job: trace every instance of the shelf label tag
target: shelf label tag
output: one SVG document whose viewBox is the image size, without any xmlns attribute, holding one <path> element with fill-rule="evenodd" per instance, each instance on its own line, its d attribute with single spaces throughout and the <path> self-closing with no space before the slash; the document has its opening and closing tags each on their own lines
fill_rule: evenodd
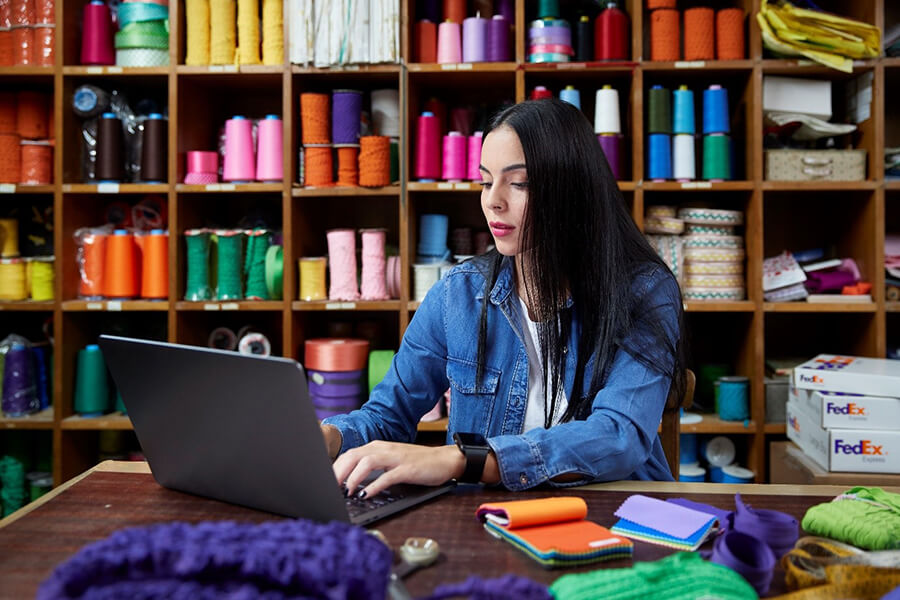
<svg viewBox="0 0 900 600">
<path fill-rule="evenodd" d="M 712 182 L 693 181 L 695 182 L 681 182 L 681 189 L 712 189 Z"/>
<path fill-rule="evenodd" d="M 89 74 L 101 74 L 104 72 L 104 68 L 101 66 L 90 66 L 86 68 L 86 73 Z"/>
<path fill-rule="evenodd" d="M 218 190 L 221 191 L 235 191 L 236 189 L 236 185 L 234 184 L 219 184 Z"/>
<path fill-rule="evenodd" d="M 444 70 L 456 70 L 457 68 L 457 64 L 453 63 L 445 63 L 441 65 L 441 69 Z"/>
<path fill-rule="evenodd" d="M 349 310 L 355 310 L 356 308 L 356 303 L 354 302 L 344 302 L 341 307 L 342 309 Z"/>
<path fill-rule="evenodd" d="M 204 312 L 205 311 L 218 311 L 219 309 L 219 304 L 211 303 L 205 303 L 203 307 Z"/>
<path fill-rule="evenodd" d="M 106 301 L 106 310 L 111 311 L 118 312 L 122 310 L 122 301 Z"/>
<path fill-rule="evenodd" d="M 8 194 L 15 193 L 16 189 L 16 184 L 8 184 L 0 184 L 0 193 L 4 193 Z"/>
<path fill-rule="evenodd" d="M 98 183 L 97 186 L 97 193 L 118 194 L 120 190 L 120 185 L 117 183 Z"/>
<path fill-rule="evenodd" d="M 106 73 L 111 74 L 119 74 L 123 72 L 123 68 L 119 66 L 110 66 L 106 68 Z"/>
<path fill-rule="evenodd" d="M 457 69 L 461 71 L 464 70 L 472 70 L 474 66 L 470 63 L 460 63 L 457 65 Z"/>
<path fill-rule="evenodd" d="M 676 61 L 673 66 L 677 69 L 702 68 L 704 68 L 706 63 L 702 59 L 697 61 Z"/>
<path fill-rule="evenodd" d="M 345 303 L 339 302 L 330 302 L 325 304 L 325 310 L 341 310 L 345 308 Z"/>
<path fill-rule="evenodd" d="M 104 308 L 104 303 L 102 302 L 90 302 L 86 303 L 86 309 L 89 310 L 103 310 Z"/>
<path fill-rule="evenodd" d="M 453 188 L 453 184 L 451 183 L 445 182 L 441 182 L 437 184 L 437 189 L 440 190 L 452 190 Z"/>
<path fill-rule="evenodd" d="M 567 70 L 572 69 L 583 69 L 587 68 L 587 63 L 583 62 L 577 62 L 573 63 L 553 63 L 556 65 L 556 69 L 560 70 L 565 69 Z"/>
<path fill-rule="evenodd" d="M 471 183 L 457 183 L 454 185 L 454 189 L 459 190 L 470 190 L 474 189 Z"/>
<path fill-rule="evenodd" d="M 63 187 L 63 192 L 71 192 L 72 190 L 72 185 L 70 184 L 64 184 Z"/>
<path fill-rule="evenodd" d="M 233 73 L 238 71 L 238 67 L 239 66 L 231 64 L 233 65 L 223 65 L 222 67 L 222 71 L 225 72 L 231 72 Z"/>
<path fill-rule="evenodd" d="M 224 72 L 224 65 L 210 65 L 208 68 L 209 72 Z"/>
<path fill-rule="evenodd" d="M 215 191 L 219 191 L 220 189 L 220 184 L 206 184 L 205 186 L 205 190 L 210 192 Z"/>
<path fill-rule="evenodd" d="M 233 302 L 229 302 L 227 303 L 222 303 L 221 306 L 221 310 L 225 311 L 226 310 L 239 310 L 239 303 Z"/>
</svg>

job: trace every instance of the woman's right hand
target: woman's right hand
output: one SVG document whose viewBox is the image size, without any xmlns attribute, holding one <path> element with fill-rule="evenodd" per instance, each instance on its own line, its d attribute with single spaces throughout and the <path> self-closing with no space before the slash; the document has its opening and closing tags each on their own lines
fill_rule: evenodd
<svg viewBox="0 0 900 600">
<path fill-rule="evenodd" d="M 342 446 L 342 435 L 336 426 L 320 423 L 320 427 L 324 438 L 329 457 L 333 460 L 336 458 Z"/>
</svg>

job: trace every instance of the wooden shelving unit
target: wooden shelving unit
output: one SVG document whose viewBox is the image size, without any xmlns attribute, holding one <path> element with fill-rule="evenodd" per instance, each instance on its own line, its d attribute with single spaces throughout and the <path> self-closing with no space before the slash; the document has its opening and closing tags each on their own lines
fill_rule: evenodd
<svg viewBox="0 0 900 600">
<path fill-rule="evenodd" d="M 411 294 L 419 215 L 439 211 L 450 215 L 452 226 L 482 226 L 477 183 L 413 182 L 415 118 L 431 95 L 484 107 L 525 100 L 535 85 L 544 85 L 555 92 L 569 83 L 581 89 L 585 114 L 592 120 L 593 91 L 607 83 L 618 89 L 628 158 L 620 188 L 636 222 L 641 226 L 646 205 L 697 201 L 745 211 L 747 299 L 739 302 L 686 302 L 686 318 L 692 340 L 694 368 L 705 362 L 728 362 L 736 373 L 750 377 L 751 418 L 745 423 L 724 422 L 708 414 L 700 424 L 683 427 L 688 433 L 733 435 L 740 440 L 738 460 L 766 481 L 767 440 L 784 434 L 784 424 L 765 423 L 764 361 L 770 355 L 811 355 L 824 350 L 883 357 L 890 344 L 900 344 L 900 303 L 884 302 L 883 244 L 885 232 L 900 232 L 900 181 L 884 180 L 883 148 L 900 145 L 899 85 L 900 58 L 881 58 L 857 62 L 851 76 L 804 61 L 767 58 L 755 18 L 760 0 L 729 0 L 746 11 L 747 60 L 650 62 L 649 57 L 649 17 L 641 0 L 625 1 L 632 25 L 632 60 L 609 63 L 527 64 L 525 57 L 527 23 L 535 17 L 535 1 L 516 0 L 515 61 L 493 64 L 418 64 L 411 61 L 416 2 L 401 0 L 401 64 L 318 69 L 285 63 L 274 66 L 184 66 L 184 3 L 171 3 L 170 67 L 144 68 L 78 66 L 81 15 L 86 0 L 62 0 L 57 3 L 57 65 L 53 68 L 0 68 L 2 89 L 38 89 L 54 93 L 55 150 L 54 186 L 0 186 L 0 203 L 23 205 L 48 201 L 53 207 L 56 256 L 56 303 L 0 303 L 0 337 L 12 332 L 40 336 L 50 323 L 54 338 L 53 409 L 26 419 L 0 419 L 0 446 L 4 429 L 52 431 L 54 482 L 58 484 L 95 463 L 99 431 L 131 429 L 130 420 L 120 414 L 87 420 L 72 414 L 76 352 L 105 331 L 203 346 L 215 326 L 250 327 L 268 334 L 274 353 L 303 360 L 303 340 L 339 332 L 369 332 L 381 348 L 396 348 L 418 305 Z M 851 142 L 868 153 L 867 180 L 859 182 L 788 183 L 764 181 L 762 78 L 768 74 L 830 79 L 838 89 L 861 73 L 873 74 L 872 112 Z M 369 90 L 387 87 L 399 89 L 401 107 L 400 182 L 383 188 L 304 188 L 297 184 L 300 92 L 349 88 Z M 165 197 L 170 233 L 170 295 L 167 301 L 88 302 L 78 298 L 73 234 L 78 228 L 100 224 L 109 202 L 134 202 L 149 194 Z M 160 184 L 87 185 L 81 182 L 78 121 L 69 108 L 74 88 L 89 82 L 156 97 L 167 107 L 169 122 L 169 180 Z M 646 182 L 644 93 L 657 82 L 671 88 L 684 82 L 696 91 L 715 82 L 729 88 L 737 158 L 735 182 Z M 184 231 L 214 222 L 232 225 L 251 211 L 262 211 L 284 235 L 284 300 L 275 302 L 189 302 L 184 299 Z M 305 302 L 297 300 L 297 258 L 326 255 L 325 230 L 337 227 L 385 227 L 389 243 L 400 251 L 402 270 L 400 298 L 383 302 Z M 236 113 L 259 117 L 270 112 L 283 116 L 285 181 L 278 183 L 183 185 L 185 151 L 214 148 L 219 125 Z M 763 302 L 761 260 L 787 247 L 827 243 L 857 260 L 865 278 L 873 283 L 873 303 L 816 304 Z M 823 7 L 885 28 L 900 19 L 899 11 L 886 0 L 864 0 L 854 3 L 823 0 Z M 421 425 L 419 430 L 436 436 L 447 429 L 446 419 Z M 285 40 L 291 28 L 285 10 Z"/>
</svg>

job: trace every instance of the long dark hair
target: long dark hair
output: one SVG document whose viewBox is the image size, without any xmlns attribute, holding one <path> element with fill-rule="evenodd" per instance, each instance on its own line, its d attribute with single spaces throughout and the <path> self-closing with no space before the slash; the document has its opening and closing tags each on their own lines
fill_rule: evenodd
<svg viewBox="0 0 900 600">
<path fill-rule="evenodd" d="M 580 327 L 574 388 L 562 421 L 587 418 L 595 393 L 600 389 L 619 346 L 644 364 L 671 377 L 673 390 L 681 396 L 684 386 L 685 351 L 682 302 L 672 274 L 636 227 L 589 121 L 577 108 L 566 102 L 551 100 L 527 101 L 505 109 L 493 118 L 485 135 L 502 126 L 511 128 L 518 136 L 524 153 L 528 179 L 528 200 L 521 237 L 521 257 L 530 269 L 524 278 L 526 302 L 539 316 L 539 335 L 544 373 L 550 373 L 550 405 L 545 407 L 545 428 L 551 425 L 564 372 L 565 350 L 571 337 L 570 319 L 563 318 L 567 298 L 571 298 Z M 648 305 L 647 294 L 637 298 L 631 285 L 637 273 L 659 265 L 673 280 L 669 303 L 655 306 Z M 487 262 L 486 285 L 481 312 L 477 360 L 479 381 L 484 368 L 488 297 L 499 273 L 503 257 L 494 251 Z M 675 302 L 679 332 L 667 332 L 663 325 L 662 312 L 671 310 Z M 589 395 L 582 397 L 585 377 L 590 377 Z M 584 372 L 592 354 L 596 358 L 590 374 Z M 639 327 L 640 335 L 626 338 Z"/>
</svg>

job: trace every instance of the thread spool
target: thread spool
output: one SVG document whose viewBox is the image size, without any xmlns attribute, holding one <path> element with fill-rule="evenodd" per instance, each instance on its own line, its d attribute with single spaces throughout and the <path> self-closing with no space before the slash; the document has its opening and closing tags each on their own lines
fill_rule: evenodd
<svg viewBox="0 0 900 600">
<path fill-rule="evenodd" d="M 473 251 L 472 229 L 468 227 L 461 227 L 459 228 L 454 228 L 451 233 L 451 241 L 450 245 L 453 255 L 471 255 Z"/>
<path fill-rule="evenodd" d="M 266 65 L 281 65 L 284 61 L 284 39 L 283 6 L 282 0 L 262 0 L 262 29 L 263 33 L 262 54 L 262 62 Z"/>
<path fill-rule="evenodd" d="M 301 124 L 301 140 L 304 145 L 315 144 L 331 144 L 329 122 L 329 113 L 330 99 L 327 94 L 311 93 L 301 93 L 300 98 Z"/>
<path fill-rule="evenodd" d="M 720 436 L 716 436 L 701 444 L 701 455 L 711 467 L 723 467 L 732 464 L 736 454 L 736 450 L 734 444 L 728 437 Z"/>
<path fill-rule="evenodd" d="M 260 64 L 259 49 L 259 9 L 257 0 L 237 0 L 237 38 L 239 43 L 237 55 L 239 64 L 252 65 Z"/>
<path fill-rule="evenodd" d="M 283 133 L 282 120 L 276 115 L 270 114 L 259 122 L 257 131 L 258 147 L 256 169 L 256 177 L 257 181 L 280 182 L 283 178 Z"/>
<path fill-rule="evenodd" d="M 720 134 L 708 135 L 703 137 L 702 172 L 703 180 L 718 181 L 723 181 L 732 179 L 731 166 L 731 143 L 730 139 L 727 135 Z"/>
<path fill-rule="evenodd" d="M 370 344 L 367 340 L 347 338 L 314 338 L 305 340 L 304 347 L 304 364 L 306 368 L 324 372 L 337 372 L 358 371 L 364 369 L 367 364 Z"/>
<path fill-rule="evenodd" d="M 17 219 L 10 218 L 0 219 L 0 257 L 6 258 L 19 257 L 19 248 L 18 223 Z"/>
<path fill-rule="evenodd" d="M 482 180 L 480 168 L 480 161 L 483 138 L 483 131 L 476 131 L 468 138 L 467 151 L 467 160 L 466 179 L 477 182 Z"/>
<path fill-rule="evenodd" d="M 81 65 L 113 65 L 115 61 L 114 56 L 112 22 L 109 7 L 100 0 L 93 0 L 84 7 L 82 32 Z"/>
<path fill-rule="evenodd" d="M 595 23 L 595 60 L 627 60 L 630 56 L 628 45 L 629 37 L 628 33 L 629 23 L 628 16 L 618 6 L 617 2 L 608 2 L 605 9 L 598 16 Z"/>
<path fill-rule="evenodd" d="M 462 61 L 467 63 L 474 62 L 484 62 L 488 60 L 488 36 L 489 20 L 479 16 L 466 18 L 463 20 L 462 31 Z"/>
<path fill-rule="evenodd" d="M 726 89 L 719 85 L 710 85 L 703 93 L 703 135 L 718 133 L 729 133 L 730 129 L 728 103 L 728 94 Z"/>
<path fill-rule="evenodd" d="M 152 230 L 148 235 L 144 236 L 141 249 L 142 264 L 141 273 L 141 297 L 149 299 L 168 299 L 168 232 L 160 229 Z"/>
<path fill-rule="evenodd" d="M 558 0 L 539 0 L 537 13 L 539 18 L 557 18 L 560 14 L 560 9 Z"/>
<path fill-rule="evenodd" d="M 438 214 L 424 214 L 420 217 L 419 240 L 417 251 L 419 257 L 419 262 L 426 262 L 423 258 L 436 260 L 427 262 L 438 262 L 448 259 L 450 254 L 447 248 L 447 239 L 449 220 L 448 215 Z"/>
<path fill-rule="evenodd" d="M 30 298 L 34 301 L 52 301 L 54 298 L 54 286 L 55 278 L 53 257 L 33 257 L 28 260 L 26 278 L 30 283 Z"/>
<path fill-rule="evenodd" d="M 17 133 L 17 101 L 15 93 L 11 92 L 0 92 L 0 134 L 13 134 Z"/>
<path fill-rule="evenodd" d="M 216 270 L 217 279 L 216 286 L 216 299 L 221 301 L 228 300 L 239 300 L 243 298 L 243 286 L 242 275 L 243 271 L 244 237 L 243 231 L 237 230 L 219 230 L 215 231 L 216 239 L 216 247 L 217 251 Z"/>
<path fill-rule="evenodd" d="M 415 62 L 422 63 L 432 63 L 436 62 L 437 54 L 437 27 L 436 23 L 428 20 L 421 20 L 416 23 L 415 34 L 416 32 Z"/>
<path fill-rule="evenodd" d="M 359 185 L 359 148 L 355 146 L 346 146 L 337 148 L 338 164 L 338 172 L 337 185 L 342 186 L 355 186 Z"/>
<path fill-rule="evenodd" d="M 673 8 L 663 8 L 650 12 L 650 48 L 652 61 L 678 61 L 680 56 L 679 45 L 680 36 L 679 12 Z"/>
<path fill-rule="evenodd" d="M 236 335 L 229 327 L 218 327 L 210 333 L 207 342 L 207 347 L 215 349 L 233 351 L 237 350 L 237 344 L 238 340 Z"/>
<path fill-rule="evenodd" d="M 337 372 L 323 372 L 307 368 L 310 396 L 313 405 L 318 419 L 322 419 L 352 411 L 360 407 L 366 398 L 366 383 L 364 370 L 360 370 Z"/>
<path fill-rule="evenodd" d="M 48 126 L 48 96 L 42 92 L 21 91 L 16 94 L 16 128 L 18 135 L 25 139 L 45 139 L 49 137 L 50 133 Z"/>
<path fill-rule="evenodd" d="M 567 102 L 571 104 L 580 110 L 581 109 L 580 92 L 571 85 L 567 85 L 564 89 L 561 90 L 559 96 L 560 100 Z"/>
<path fill-rule="evenodd" d="M 464 135 L 457 131 L 452 131 L 443 138 L 442 165 L 442 176 L 444 180 L 457 182 L 461 181 L 467 176 L 466 161 L 466 139 Z"/>
<path fill-rule="evenodd" d="M 210 0 L 210 65 L 233 64 L 236 46 L 236 0 Z"/>
<path fill-rule="evenodd" d="M 673 178 L 679 181 L 691 181 L 696 178 L 696 174 L 694 144 L 694 136 L 686 134 L 678 134 L 673 136 Z"/>
<path fill-rule="evenodd" d="M 453 22 L 457 24 L 461 24 L 465 18 L 466 8 L 466 0 L 443 0 L 443 20 Z"/>
<path fill-rule="evenodd" d="M 417 120 L 416 155 L 416 177 L 421 181 L 433 181 L 439 178 L 441 173 L 441 144 L 439 119 L 432 112 L 426 111 L 421 114 Z"/>
<path fill-rule="evenodd" d="M 594 132 L 598 134 L 617 134 L 621 133 L 621 129 L 618 91 L 608 85 L 604 85 L 601 89 L 597 90 L 595 100 Z"/>
<path fill-rule="evenodd" d="M 680 441 L 679 445 L 680 451 L 680 465 L 689 464 L 698 462 L 699 450 L 698 438 L 696 434 L 680 434 Z"/>
<path fill-rule="evenodd" d="M 223 180 L 237 182 L 249 182 L 255 178 L 255 168 L 253 138 L 251 121 L 242 116 L 237 115 L 226 121 L 225 130 L 225 154 L 223 164 Z"/>
<path fill-rule="evenodd" d="M 91 344 L 79 351 L 77 359 L 76 374 L 76 381 L 73 408 L 80 416 L 86 418 L 98 417 L 109 410 L 109 391 L 106 367 L 101 351 L 97 345 Z"/>
<path fill-rule="evenodd" d="M 624 174 L 623 163 L 624 150 L 622 148 L 624 140 L 623 136 L 614 134 L 603 134 L 596 136 L 612 173 L 616 180 L 621 180 Z"/>
<path fill-rule="evenodd" d="M 681 85 L 679 88 L 673 91 L 673 121 L 672 132 L 675 134 L 689 134 L 693 135 L 696 131 L 694 117 L 694 103 L 693 92 L 688 89 L 686 85 Z"/>
<path fill-rule="evenodd" d="M 26 273 L 26 266 L 23 260 L 18 258 L 2 258 L 0 262 L 0 291 L 0 300 L 19 301 L 24 300 L 28 297 L 28 293 Z"/>
<path fill-rule="evenodd" d="M 656 133 L 648 135 L 648 178 L 655 181 L 662 181 L 672 178 L 671 135 Z"/>
<path fill-rule="evenodd" d="M 184 183 L 189 184 L 201 184 L 216 183 L 218 180 L 218 153 L 209 151 L 188 151 L 186 154 L 186 174 Z"/>
<path fill-rule="evenodd" d="M 354 90 L 334 90 L 332 97 L 332 140 L 334 144 L 355 144 L 359 143 L 361 113 L 362 103 L 362 93 Z"/>
<path fill-rule="evenodd" d="M 487 55 L 486 60 L 492 62 L 501 62 L 510 60 L 510 25 L 511 21 L 502 14 L 496 14 L 489 22 L 488 26 L 487 41 Z"/>
<path fill-rule="evenodd" d="M 706 475 L 706 469 L 703 468 L 697 465 L 689 464 L 679 466 L 679 481 L 684 482 L 701 482 L 705 481 Z"/>
<path fill-rule="evenodd" d="M 391 137 L 399 137 L 400 133 L 399 94 L 398 89 L 380 89 L 371 91 L 371 98 L 372 120 L 374 124 L 374 130 L 376 135 Z"/>
<path fill-rule="evenodd" d="M 327 296 L 325 284 L 327 259 L 324 257 L 303 257 L 298 260 L 299 276 L 299 300 L 312 301 L 325 300 Z"/>
<path fill-rule="evenodd" d="M 333 185 L 333 175 L 332 150 L 330 146 L 306 146 L 304 149 L 304 177 L 305 185 L 316 187 L 327 187 Z"/>
<path fill-rule="evenodd" d="M 648 133 L 653 134 L 669 134 L 672 130 L 672 123 L 670 105 L 670 96 L 668 90 L 659 85 L 653 85 L 649 91 L 648 104 Z"/>
<path fill-rule="evenodd" d="M 55 26 L 51 25 L 47 26 L 40 26 L 36 25 L 33 29 L 35 62 L 36 66 L 53 67 L 55 63 Z"/>
<path fill-rule="evenodd" d="M 327 232 L 328 256 L 328 262 L 330 270 L 330 283 L 328 296 L 330 300 L 354 301 L 359 300 L 360 296 L 357 280 L 356 239 L 354 229 L 335 229 Z"/>
<path fill-rule="evenodd" d="M 457 63 L 461 62 L 462 57 L 460 23 L 447 21 L 441 23 L 438 27 L 437 58 L 437 63 Z"/>
<path fill-rule="evenodd" d="M 731 484 L 748 484 L 753 482 L 755 476 L 753 471 L 737 465 L 728 465 L 723 467 L 722 468 L 722 483 Z"/>
<path fill-rule="evenodd" d="M 2 404 L 2 412 L 8 417 L 20 417 L 35 413 L 40 409 L 40 401 L 38 396 L 31 350 L 26 345 L 19 343 L 13 343 L 7 352 L 5 357 L 3 373 Z"/>
<path fill-rule="evenodd" d="M 392 255 L 387 258 L 387 263 L 386 274 L 388 293 L 391 298 L 399 298 L 401 285 L 400 282 L 400 261 L 398 256 Z"/>
<path fill-rule="evenodd" d="M 95 173 L 97 180 L 104 182 L 121 182 L 124 178 L 124 167 L 122 158 L 125 154 L 123 144 L 123 136 L 122 123 L 115 113 L 107 112 L 102 115 L 98 122 Z"/>
<path fill-rule="evenodd" d="M 210 281 L 210 274 L 209 270 L 210 256 L 211 231 L 204 229 L 185 230 L 186 258 L 187 267 L 186 271 L 185 300 L 192 301 L 205 301 L 213 298 L 213 293 Z"/>
<path fill-rule="evenodd" d="M 713 8 L 703 7 L 694 7 L 684 10 L 684 58 L 689 61 L 696 60 L 712 60 L 715 55 L 715 40 L 714 27 L 715 16 Z"/>
<path fill-rule="evenodd" d="M 210 7 L 209 0 L 185 0 L 186 38 L 186 49 L 185 64 L 193 66 L 200 65 L 206 65 L 210 63 Z"/>
<path fill-rule="evenodd" d="M 576 23 L 574 35 L 575 60 L 579 62 L 587 62 L 593 60 L 594 56 L 594 46 L 593 27 L 587 15 L 582 15 Z"/>
<path fill-rule="evenodd" d="M 740 60 L 745 57 L 744 46 L 744 28 L 743 23 L 744 17 L 742 8 L 727 8 L 716 11 L 716 52 L 718 60 Z"/>
<path fill-rule="evenodd" d="M 361 300 L 385 300 L 389 298 L 386 285 L 386 267 L 385 246 L 386 230 L 382 229 L 361 229 L 362 248 Z"/>
<path fill-rule="evenodd" d="M 413 296 L 414 300 L 420 302 L 424 300 L 427 293 L 430 289 L 440 278 L 440 264 L 414 264 L 413 283 Z"/>
<path fill-rule="evenodd" d="M 102 297 L 104 293 L 104 275 L 107 235 L 101 231 L 94 231 L 88 230 L 77 237 L 79 249 L 78 253 L 79 273 L 79 297 L 86 299 L 97 299 Z"/>
<path fill-rule="evenodd" d="M 270 356 L 272 351 L 271 343 L 265 335 L 257 332 L 250 332 L 245 335 L 239 340 L 237 349 L 239 353 L 243 355 L 266 356 Z"/>
<path fill-rule="evenodd" d="M 272 245 L 267 248 L 265 256 L 265 280 L 269 298 L 273 300 L 281 301 L 283 297 L 283 288 L 284 254 L 282 245 Z"/>
<path fill-rule="evenodd" d="M 161 113 L 150 113 L 143 125 L 144 131 L 143 136 L 141 162 L 141 180 L 160 183 L 167 181 L 167 156 L 168 122 Z"/>
<path fill-rule="evenodd" d="M 551 91 L 544 86 L 535 86 L 532 91 L 530 100 L 538 100 L 552 98 L 553 96 Z"/>
<path fill-rule="evenodd" d="M 72 99 L 72 107 L 76 115 L 85 119 L 95 117 L 107 111 L 110 101 L 109 94 L 104 90 L 98 87 L 88 84 L 80 85 L 74 92 Z"/>
<path fill-rule="evenodd" d="M 17 134 L 0 134 L 0 183 L 11 183 L 15 184 L 19 181 L 21 169 L 20 164 L 21 158 L 20 139 Z"/>
<path fill-rule="evenodd" d="M 749 378 L 742 376 L 727 376 L 719 379 L 719 406 L 718 410 L 720 418 L 727 421 L 742 421 L 749 418 L 748 398 L 749 386 Z"/>
<path fill-rule="evenodd" d="M 39 141 L 21 140 L 20 175 L 19 183 L 29 185 L 48 185 L 52 183 L 52 148 L 49 142 Z"/>
<path fill-rule="evenodd" d="M 362 136 L 360 141 L 359 166 L 360 164 L 359 184 L 364 187 L 382 187 L 390 184 L 390 139 L 383 136 Z"/>
<path fill-rule="evenodd" d="M 115 230 L 112 236 L 107 237 L 104 267 L 104 296 L 111 298 L 133 298 L 139 295 L 139 279 L 136 271 L 137 261 L 137 254 L 134 237 L 126 230 Z"/>
<path fill-rule="evenodd" d="M 30 66 L 36 63 L 34 43 L 34 29 L 29 25 L 14 25 L 10 30 L 12 35 L 13 53 L 13 63 L 18 66 Z"/>
<path fill-rule="evenodd" d="M 439 135 L 443 135 L 448 130 L 447 125 L 447 108 L 444 102 L 436 97 L 431 97 L 425 102 L 423 110 L 425 112 L 430 112 L 438 118 L 439 126 Z"/>
</svg>

